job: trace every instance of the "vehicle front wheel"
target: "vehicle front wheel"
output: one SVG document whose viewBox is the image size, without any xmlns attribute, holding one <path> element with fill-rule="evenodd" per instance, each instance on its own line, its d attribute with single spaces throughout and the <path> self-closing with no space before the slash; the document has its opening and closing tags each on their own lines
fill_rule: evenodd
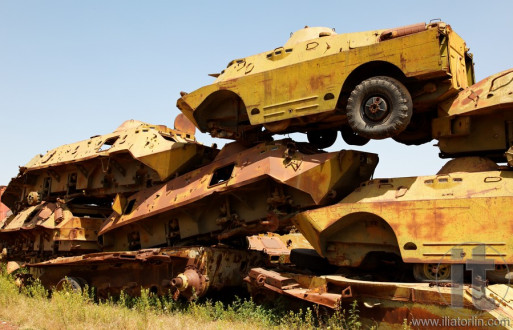
<svg viewBox="0 0 513 330">
<path fill-rule="evenodd" d="M 412 99 L 410 93 L 403 84 L 396 79 L 384 76 L 377 76 L 365 80 L 358 84 L 351 93 L 346 106 L 348 122 L 353 131 L 360 136 L 371 139 L 382 139 L 394 136 L 404 131 L 410 122 L 412 115 Z"/>
<path fill-rule="evenodd" d="M 362 146 L 366 144 L 370 141 L 370 139 L 359 135 L 354 132 L 350 127 L 346 126 L 343 126 L 341 130 L 341 135 L 343 139 L 347 144 L 351 145 Z"/>
<path fill-rule="evenodd" d="M 307 137 L 309 142 L 317 148 L 320 149 L 324 149 L 329 147 L 333 145 L 335 142 L 337 138 L 337 131 L 335 130 L 325 129 L 327 130 L 319 130 L 311 131 L 307 132 Z"/>
</svg>

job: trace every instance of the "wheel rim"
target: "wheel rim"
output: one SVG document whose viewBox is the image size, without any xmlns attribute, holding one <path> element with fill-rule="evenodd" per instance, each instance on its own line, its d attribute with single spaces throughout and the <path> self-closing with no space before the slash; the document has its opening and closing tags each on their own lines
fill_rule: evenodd
<svg viewBox="0 0 513 330">
<path fill-rule="evenodd" d="M 424 264 L 423 268 L 423 272 L 425 277 L 430 280 L 446 280 L 450 278 L 450 271 L 451 269 L 449 264 Z"/>
<path fill-rule="evenodd" d="M 59 281 L 55 287 L 56 291 L 62 291 L 66 289 L 76 292 L 80 292 L 84 289 L 84 285 L 85 281 L 84 281 L 79 278 L 69 277 L 65 277 Z"/>
<path fill-rule="evenodd" d="M 384 120 L 389 114 L 389 107 L 388 103 L 384 97 L 378 96 L 370 96 L 365 102 L 362 106 L 362 110 L 363 118 L 369 121 L 374 122 L 380 122 Z"/>
</svg>

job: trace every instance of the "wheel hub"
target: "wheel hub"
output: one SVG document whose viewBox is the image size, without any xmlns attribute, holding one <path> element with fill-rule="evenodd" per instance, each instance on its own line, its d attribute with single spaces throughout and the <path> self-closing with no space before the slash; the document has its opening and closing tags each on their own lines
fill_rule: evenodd
<svg viewBox="0 0 513 330">
<path fill-rule="evenodd" d="M 444 264 L 425 264 L 425 266 L 424 271 L 428 278 L 433 279 L 444 280 L 448 278 L 449 278 L 450 272 L 450 265 Z"/>
<path fill-rule="evenodd" d="M 372 121 L 378 122 L 383 120 L 389 113 L 388 106 L 387 102 L 381 97 L 377 96 L 373 96 L 368 99 L 365 103 L 363 107 L 363 113 L 365 117 Z"/>
</svg>

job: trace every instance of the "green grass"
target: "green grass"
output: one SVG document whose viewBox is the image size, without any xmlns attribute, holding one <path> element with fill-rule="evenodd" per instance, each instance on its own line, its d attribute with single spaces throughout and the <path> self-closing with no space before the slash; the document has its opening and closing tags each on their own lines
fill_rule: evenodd
<svg viewBox="0 0 513 330">
<path fill-rule="evenodd" d="M 93 328 L 126 329 L 183 329 L 266 329 L 270 328 L 283 329 L 312 329 L 316 328 L 341 329 L 361 329 L 356 301 L 348 311 L 340 310 L 328 315 L 321 313 L 318 308 L 306 308 L 302 310 L 291 311 L 281 307 L 263 307 L 250 300 L 236 297 L 227 304 L 217 300 L 207 300 L 196 302 L 175 301 L 170 297 L 158 297 L 143 291 L 141 297 L 134 298 L 123 295 L 118 298 L 105 301 L 97 301 L 91 292 L 77 293 L 68 289 L 58 292 L 54 292 L 50 299 L 47 291 L 37 281 L 20 289 L 16 286 L 13 277 L 6 275 L 3 268 L 0 272 L 0 319 L 23 328 L 40 329 L 88 329 Z"/>
</svg>

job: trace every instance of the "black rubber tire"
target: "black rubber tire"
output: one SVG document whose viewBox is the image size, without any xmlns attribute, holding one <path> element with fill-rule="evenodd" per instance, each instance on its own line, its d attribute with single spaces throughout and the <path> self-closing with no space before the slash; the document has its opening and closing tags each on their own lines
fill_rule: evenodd
<svg viewBox="0 0 513 330">
<path fill-rule="evenodd" d="M 513 269 L 511 265 L 505 265 L 499 264 L 494 266 L 497 268 L 494 270 L 490 270 L 486 271 L 486 278 L 492 283 L 510 283 L 510 280 L 506 278 L 506 274 L 510 273 L 510 269 Z"/>
<path fill-rule="evenodd" d="M 394 78 L 383 76 L 377 76 L 365 80 L 358 84 L 351 93 L 346 108 L 348 121 L 351 128 L 360 136 L 372 139 L 383 139 L 397 135 L 406 129 L 411 120 L 413 107 L 411 95 L 404 85 Z"/>
<path fill-rule="evenodd" d="M 357 134 L 348 126 L 344 126 L 341 130 L 341 135 L 343 139 L 347 144 L 351 145 L 362 146 L 368 143 L 370 140 L 369 138 L 363 137 Z"/>
<path fill-rule="evenodd" d="M 407 145 L 420 145 L 429 142 L 433 140 L 431 128 L 432 126 L 432 115 L 429 113 L 422 113 L 420 114 L 414 114 L 411 119 L 410 123 L 404 131 L 397 135 L 393 137 L 394 140 L 400 143 Z"/>
<path fill-rule="evenodd" d="M 335 130 L 325 129 L 327 130 L 319 130 L 311 131 L 307 132 L 307 136 L 309 143 L 310 143 L 319 149 L 324 149 L 329 147 L 333 145 L 335 142 L 337 138 L 337 131 Z"/>
<path fill-rule="evenodd" d="M 440 275 L 429 273 L 427 269 L 430 265 L 435 265 L 433 264 L 413 264 L 413 275 L 416 281 L 423 283 L 430 283 L 435 282 L 446 283 L 451 281 L 451 266 L 448 264 L 438 264 L 439 267 L 443 267 L 444 271 Z"/>
</svg>

